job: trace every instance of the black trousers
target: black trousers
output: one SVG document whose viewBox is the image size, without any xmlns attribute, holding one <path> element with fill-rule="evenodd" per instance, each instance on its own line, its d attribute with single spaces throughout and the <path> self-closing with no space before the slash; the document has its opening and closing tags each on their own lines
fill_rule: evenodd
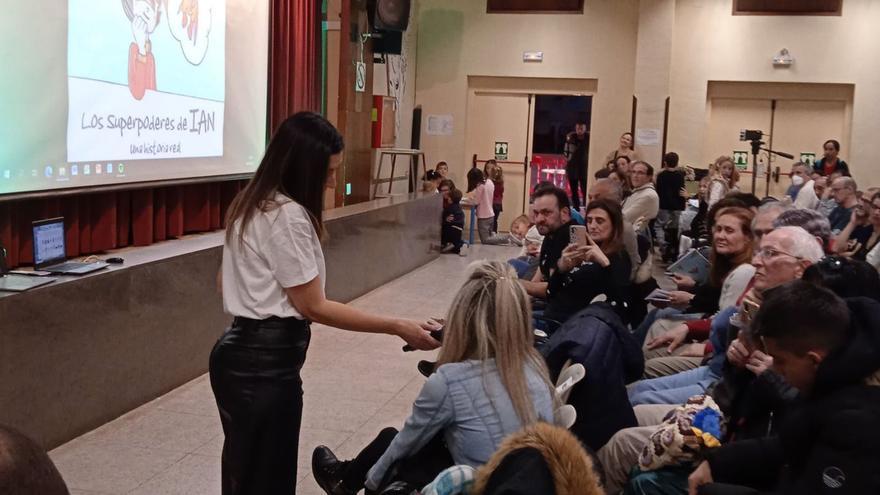
<svg viewBox="0 0 880 495">
<path fill-rule="evenodd" d="M 273 318 L 266 320 L 235 319 L 232 326 L 216 343 L 210 355 L 209 368 L 211 384 L 217 404 L 225 437 L 222 455 L 222 495 L 260 494 L 265 495 L 295 494 L 297 477 L 297 456 L 303 405 L 303 392 L 300 372 L 304 363 L 310 339 L 309 322 L 290 318 Z"/>
<path fill-rule="evenodd" d="M 499 203 L 493 203 L 494 220 L 493 221 L 493 233 L 499 233 L 498 224 L 498 220 L 503 210 L 503 204 Z"/>
<path fill-rule="evenodd" d="M 587 180 L 586 176 L 577 175 L 567 170 L 566 174 L 569 184 L 571 192 L 571 206 L 577 211 L 580 207 L 580 197 L 583 197 L 586 201 L 587 195 Z M 580 187 L 580 192 L 578 192 L 578 187 Z"/>
<path fill-rule="evenodd" d="M 443 222 L 441 229 L 441 245 L 445 245 L 449 243 L 453 244 L 456 249 L 460 249 L 463 243 L 462 236 L 463 238 L 463 227 Z"/>
<path fill-rule="evenodd" d="M 397 462 L 386 474 L 380 490 L 392 482 L 399 481 L 405 482 L 414 487 L 420 488 L 431 482 L 441 472 L 454 464 L 441 432 L 431 440 L 428 444 L 413 455 Z M 363 488 L 369 470 L 375 465 L 391 444 L 398 432 L 395 428 L 386 428 L 351 461 L 346 468 L 343 480 L 346 487 L 353 491 Z"/>
</svg>

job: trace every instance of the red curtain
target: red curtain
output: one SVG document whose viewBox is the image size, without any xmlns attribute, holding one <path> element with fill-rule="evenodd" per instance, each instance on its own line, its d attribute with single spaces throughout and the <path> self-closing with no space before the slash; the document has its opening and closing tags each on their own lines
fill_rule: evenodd
<svg viewBox="0 0 880 495">
<path fill-rule="evenodd" d="M 0 202 L 0 245 L 7 248 L 9 267 L 31 264 L 33 260 L 32 221 L 61 216 L 65 217 L 67 256 L 73 257 L 106 251 L 131 245 L 142 246 L 192 233 L 221 229 L 227 208 L 246 181 L 222 181 L 204 184 L 160 187 L 117 192 L 95 192 L 60 198 Z M 268 126 L 273 132 L 285 118 L 296 111 L 320 109 L 320 25 L 321 19 L 320 0 L 272 0 L 270 22 L 271 41 L 269 58 L 268 91 Z"/>
<path fill-rule="evenodd" d="M 321 0 L 272 0 L 270 17 L 269 94 L 269 132 L 274 132 L 281 123 L 290 115 L 303 110 L 320 111 L 321 58 Z"/>
<path fill-rule="evenodd" d="M 10 267 L 31 264 L 33 259 L 32 221 L 62 216 L 65 220 L 67 257 L 75 257 L 130 246 L 143 246 L 189 233 L 208 231 L 223 228 L 222 216 L 231 201 L 247 181 L 226 181 L 196 185 L 163 187 L 114 192 L 98 192 L 60 198 L 5 202 L 0 202 L 0 244 L 6 248 Z"/>
</svg>

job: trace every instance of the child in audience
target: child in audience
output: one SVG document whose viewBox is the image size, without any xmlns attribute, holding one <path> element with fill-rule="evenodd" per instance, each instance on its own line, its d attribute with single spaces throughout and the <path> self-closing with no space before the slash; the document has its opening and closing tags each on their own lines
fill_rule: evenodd
<svg viewBox="0 0 880 495">
<path fill-rule="evenodd" d="M 442 195 L 443 203 L 443 209 L 447 208 L 451 203 L 450 195 L 451 191 L 456 189 L 455 185 L 453 181 L 448 179 L 444 179 L 440 181 L 438 188 L 439 193 Z"/>
<path fill-rule="evenodd" d="M 515 219 L 511 229 L 515 238 L 524 227 L 527 228 L 522 239 L 522 249 L 518 257 L 507 261 L 517 272 L 518 278 L 526 280 L 531 280 L 534 276 L 539 264 L 539 258 L 543 237 L 538 231 L 536 226 L 532 223 L 528 216 L 523 215 Z"/>
<path fill-rule="evenodd" d="M 444 208 L 442 215 L 441 244 L 441 252 L 446 253 L 465 254 L 467 253 L 462 251 L 463 243 L 462 238 L 464 226 L 464 213 L 461 207 L 460 202 L 463 196 L 461 190 L 453 189 L 449 194 L 450 203 L 448 207 Z"/>
<path fill-rule="evenodd" d="M 492 202 L 494 194 L 494 182 L 486 177 L 483 171 L 475 167 L 468 172 L 468 193 L 465 203 L 476 207 L 477 227 L 481 243 L 485 245 L 510 245 L 510 236 L 504 235 L 493 235 L 492 230 L 495 214 L 492 208 Z M 486 165 L 485 170 L 491 172 L 495 166 L 492 159 Z"/>
<path fill-rule="evenodd" d="M 447 162 L 441 161 L 436 164 L 435 170 L 436 172 L 443 180 L 450 179 L 449 174 L 449 168 Z"/>
<path fill-rule="evenodd" d="M 494 184 L 494 189 L 492 205 L 495 216 L 493 224 L 493 232 L 498 233 L 498 219 L 503 209 L 504 180 L 502 168 L 496 164 L 492 171 L 491 178 Z"/>
<path fill-rule="evenodd" d="M 487 462 L 507 436 L 537 422 L 554 422 L 554 392 L 543 359 L 534 348 L 529 297 L 516 278 L 511 268 L 500 261 L 482 261 L 471 266 L 466 281 L 452 302 L 444 330 L 444 338 L 436 370 L 428 379 L 414 404 L 413 411 L 400 432 L 393 428 L 387 428 L 351 461 L 339 461 L 329 448 L 322 446 L 315 449 L 312 459 L 313 474 L 319 486 L 328 494 L 354 494 L 364 487 L 378 493 L 392 482 L 408 484 L 406 494 L 425 485 L 444 469 L 453 465 L 467 465 L 475 468 Z"/>
<path fill-rule="evenodd" d="M 444 179 L 432 169 L 427 171 L 425 175 L 422 177 L 423 185 L 423 192 L 439 192 L 439 184 Z"/>
</svg>

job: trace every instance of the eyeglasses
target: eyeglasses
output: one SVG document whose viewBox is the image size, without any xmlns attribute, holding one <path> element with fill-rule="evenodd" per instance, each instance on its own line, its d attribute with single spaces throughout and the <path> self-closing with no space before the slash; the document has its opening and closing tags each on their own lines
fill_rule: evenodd
<svg viewBox="0 0 880 495">
<path fill-rule="evenodd" d="M 760 248 L 754 252 L 754 257 L 760 257 L 764 259 L 768 259 L 775 258 L 779 256 L 788 256 L 798 260 L 802 260 L 803 258 L 786 252 L 777 250 L 773 248 L 768 247 Z"/>
</svg>

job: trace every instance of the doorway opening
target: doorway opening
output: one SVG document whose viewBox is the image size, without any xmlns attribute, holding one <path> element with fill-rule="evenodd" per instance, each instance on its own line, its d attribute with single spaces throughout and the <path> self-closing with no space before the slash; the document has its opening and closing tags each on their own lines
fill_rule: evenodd
<svg viewBox="0 0 880 495">
<path fill-rule="evenodd" d="M 549 181 L 563 189 L 571 197 L 571 192 L 565 172 L 567 160 L 564 154 L 567 136 L 575 131 L 576 124 L 586 124 L 586 153 L 589 157 L 592 104 L 592 96 L 574 95 L 536 95 L 533 119 L 532 159 L 529 192 L 533 192 L 535 186 L 540 182 Z"/>
</svg>

